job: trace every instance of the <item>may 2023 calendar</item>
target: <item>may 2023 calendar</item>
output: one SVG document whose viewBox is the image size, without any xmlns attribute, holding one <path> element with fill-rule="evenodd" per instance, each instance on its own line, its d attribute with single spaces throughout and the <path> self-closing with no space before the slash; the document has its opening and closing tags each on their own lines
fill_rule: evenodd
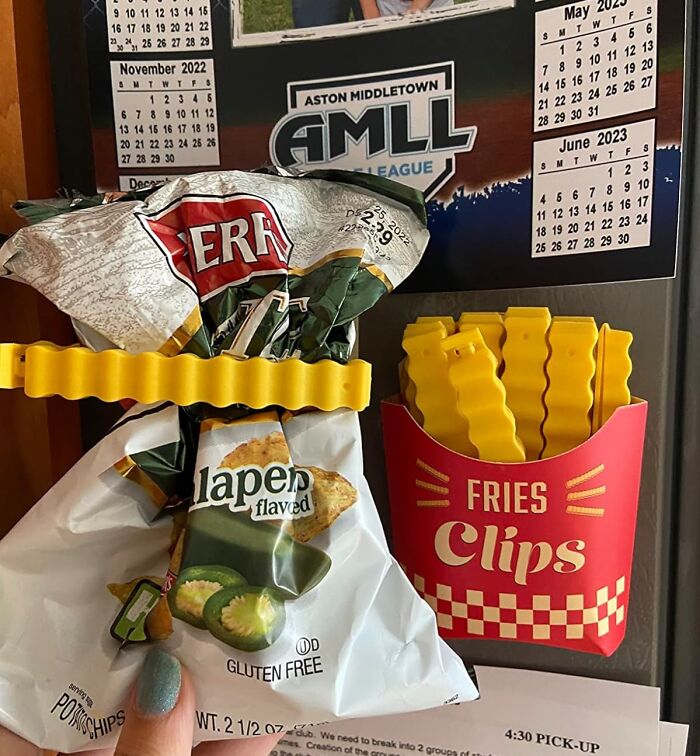
<svg viewBox="0 0 700 756">
<path fill-rule="evenodd" d="M 89 65 L 96 182 L 101 190 L 136 190 L 200 170 L 252 169 L 271 163 L 293 170 L 340 168 L 397 180 L 426 192 L 431 237 L 429 253 L 405 287 L 416 291 L 538 286 L 674 276 L 681 191 L 686 43 L 686 0 L 450 0 L 429 3 L 423 12 L 402 16 L 400 3 L 378 3 L 379 18 L 363 18 L 359 3 L 347 0 L 324 3 L 305 0 L 82 0 Z"/>
<path fill-rule="evenodd" d="M 658 25 L 657 0 L 627 1 L 588 0 L 582 3 L 569 4 L 537 12 L 536 20 L 535 98 L 535 130 L 539 131 L 615 117 L 655 108 L 657 86 L 657 35 Z"/>
</svg>

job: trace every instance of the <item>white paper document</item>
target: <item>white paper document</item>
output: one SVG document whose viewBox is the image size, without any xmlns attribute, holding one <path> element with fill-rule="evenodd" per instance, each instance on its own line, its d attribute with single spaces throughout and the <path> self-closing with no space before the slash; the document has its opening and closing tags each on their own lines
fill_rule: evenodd
<svg viewBox="0 0 700 756">
<path fill-rule="evenodd" d="M 539 672 L 485 667 L 477 667 L 477 672 L 482 698 L 476 702 L 443 707 L 416 714 L 341 722 L 326 726 L 300 727 L 289 733 L 280 743 L 276 756 L 466 756 L 530 756 L 574 754 L 594 754 L 598 756 L 678 756 L 685 753 L 686 727 L 659 722 L 660 692 L 657 688 Z"/>
<path fill-rule="evenodd" d="M 686 756 L 689 731 L 689 725 L 664 722 L 660 722 L 660 727 L 658 756 Z"/>
</svg>

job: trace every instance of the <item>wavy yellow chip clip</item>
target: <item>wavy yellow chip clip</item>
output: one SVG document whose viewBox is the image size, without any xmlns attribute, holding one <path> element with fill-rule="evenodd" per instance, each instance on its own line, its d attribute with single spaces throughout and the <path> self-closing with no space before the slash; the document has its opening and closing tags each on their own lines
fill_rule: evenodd
<svg viewBox="0 0 700 756">
<path fill-rule="evenodd" d="M 592 386 L 596 365 L 594 355 L 599 333 L 593 317 L 554 317 L 548 335 L 551 353 L 546 368 L 548 383 L 545 399 L 547 414 L 543 427 L 545 442 L 542 458 L 549 458 L 573 449 L 591 436 L 591 412 L 593 404 L 593 391 Z"/>
<path fill-rule="evenodd" d="M 188 354 L 170 357 L 154 352 L 131 354 L 121 350 L 92 351 L 83 347 L 60 347 L 46 342 L 30 345 L 0 344 L 0 388 L 24 388 L 26 395 L 34 398 L 58 395 L 68 399 L 79 399 L 92 396 L 108 402 L 130 399 L 143 403 L 169 401 L 182 406 L 203 402 L 218 407 L 240 404 L 256 409 L 275 405 L 292 410 L 313 407 L 326 411 L 342 408 L 362 410 L 370 403 L 371 365 L 361 360 L 354 360 L 345 365 L 326 360 L 310 364 L 294 359 L 275 362 L 262 358 L 240 360 L 227 354 L 207 359 Z"/>
<path fill-rule="evenodd" d="M 629 353 L 633 338 L 630 332 L 612 329 L 607 323 L 601 327 L 598 339 L 592 431 L 597 432 L 618 407 L 630 405 L 631 395 L 628 383 L 632 370 L 632 364 Z"/>
<path fill-rule="evenodd" d="M 551 321 L 551 317 L 548 308 L 538 307 L 509 307 L 505 316 L 506 339 L 503 349 L 505 366 L 502 378 L 506 391 L 508 405 L 515 416 L 518 435 L 524 444 L 527 460 L 538 460 L 544 445 L 542 427 L 545 417 L 544 395 L 547 385 L 545 365 L 549 355 L 547 336 Z"/>
<path fill-rule="evenodd" d="M 442 349 L 447 353 L 449 362 L 449 378 L 458 395 L 457 406 L 458 411 L 468 424 L 470 440 L 477 450 L 479 459 L 495 462 L 525 462 L 524 446 L 517 436 L 514 416 L 506 404 L 506 393 L 502 383 L 497 376 L 497 362 L 492 352 L 487 346 L 478 328 L 458 333 L 445 339 L 442 343 Z"/>
<path fill-rule="evenodd" d="M 415 402 L 424 419 L 423 426 L 426 432 L 441 444 L 459 453 L 472 456 L 475 450 L 469 439 L 467 421 L 456 411 L 457 394 L 448 377 L 448 358 L 442 348 L 442 342 L 447 336 L 447 329 L 441 321 L 430 323 L 412 324 L 407 326 L 403 341 L 403 347 L 408 357 L 407 369 L 408 375 L 416 389 Z"/>
</svg>

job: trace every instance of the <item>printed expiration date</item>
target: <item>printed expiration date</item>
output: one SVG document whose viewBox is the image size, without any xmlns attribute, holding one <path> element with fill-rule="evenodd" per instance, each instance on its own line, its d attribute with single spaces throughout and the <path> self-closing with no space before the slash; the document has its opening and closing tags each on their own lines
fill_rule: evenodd
<svg viewBox="0 0 700 756">
<path fill-rule="evenodd" d="M 373 240 L 385 247 L 397 240 L 407 247 L 411 244 L 411 240 L 407 233 L 395 220 L 386 218 L 386 212 L 381 208 L 357 210 L 348 210 L 345 216 L 352 219 L 341 226 L 340 231 L 345 232 L 359 231 L 370 234 Z M 376 254 L 387 259 L 391 259 L 391 255 L 386 251 L 379 250 Z"/>
</svg>

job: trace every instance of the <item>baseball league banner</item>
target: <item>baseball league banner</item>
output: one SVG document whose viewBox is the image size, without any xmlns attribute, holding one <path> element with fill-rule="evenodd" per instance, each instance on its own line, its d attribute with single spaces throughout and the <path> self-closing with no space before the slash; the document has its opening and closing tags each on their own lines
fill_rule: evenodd
<svg viewBox="0 0 700 756">
<path fill-rule="evenodd" d="M 638 400 L 617 410 L 596 434 L 572 451 L 545 460 L 508 464 L 485 462 L 458 454 L 437 443 L 418 425 L 403 405 L 387 400 L 382 409 L 394 552 L 416 589 L 435 611 L 440 634 L 446 638 L 473 638 L 527 642 L 610 656 L 624 639 L 629 606 L 630 584 L 647 405 Z"/>
<path fill-rule="evenodd" d="M 432 242 L 427 255 L 404 289 L 418 291 L 522 287 L 670 277 L 675 274 L 681 176 L 687 0 L 422 0 L 82 0 L 89 69 L 95 166 L 98 189 L 127 191 L 158 184 L 178 176 L 214 169 L 253 169 L 270 163 L 289 170 L 340 168 L 396 179 L 426 194 Z"/>
</svg>

